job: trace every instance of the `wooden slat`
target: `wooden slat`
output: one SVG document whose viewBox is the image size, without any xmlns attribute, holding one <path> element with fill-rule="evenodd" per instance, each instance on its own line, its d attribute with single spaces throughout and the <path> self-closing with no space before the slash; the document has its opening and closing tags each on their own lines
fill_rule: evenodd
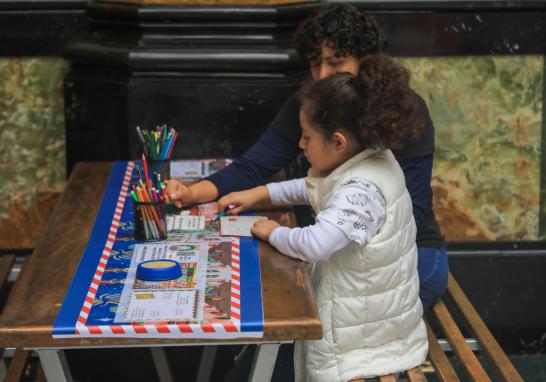
<svg viewBox="0 0 546 382">
<path fill-rule="evenodd" d="M 0 292 L 2 291 L 5 286 L 12 266 L 15 260 L 15 255 L 2 255 L 0 258 Z"/>
<path fill-rule="evenodd" d="M 461 332 L 457 326 L 447 308 L 442 300 L 440 300 L 435 304 L 433 306 L 433 310 L 443 331 L 455 354 L 459 359 L 468 376 L 474 381 L 479 382 L 487 382 L 491 381 L 487 374 L 470 347 L 466 342 Z"/>
<path fill-rule="evenodd" d="M 381 376 L 378 378 L 380 382 L 396 382 L 396 378 L 392 374 Z"/>
<path fill-rule="evenodd" d="M 5 382 L 17 382 L 21 381 L 25 371 L 30 356 L 30 352 L 22 349 L 16 349 L 16 350 L 11 361 L 6 375 Z"/>
<path fill-rule="evenodd" d="M 410 382 L 427 382 L 427 380 L 423 372 L 422 372 L 420 367 L 418 367 L 411 369 L 407 370 L 407 376 Z"/>
<path fill-rule="evenodd" d="M 42 367 L 40 363 L 38 363 L 38 368 L 37 366 L 36 374 L 34 382 L 47 382 L 47 380 L 45 376 L 45 374 Z"/>
<path fill-rule="evenodd" d="M 463 317 L 465 326 L 480 345 L 480 350 L 484 352 L 486 356 L 489 360 L 495 372 L 502 381 L 507 382 L 523 382 L 522 378 L 497 342 L 468 299 L 452 275 L 450 273 L 448 283 L 448 292 L 457 307 L 461 312 Z"/>
<path fill-rule="evenodd" d="M 427 329 L 429 345 L 429 350 L 428 357 L 432 363 L 435 369 L 437 375 L 442 382 L 461 382 L 455 371 L 437 340 L 437 339 L 427 322 Z"/>
</svg>

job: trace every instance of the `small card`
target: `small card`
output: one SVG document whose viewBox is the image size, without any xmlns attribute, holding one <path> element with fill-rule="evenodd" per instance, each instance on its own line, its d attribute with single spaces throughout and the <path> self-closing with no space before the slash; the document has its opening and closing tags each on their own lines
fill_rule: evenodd
<svg viewBox="0 0 546 382">
<path fill-rule="evenodd" d="M 268 220 L 268 218 L 263 216 L 225 216 L 220 218 L 220 232 L 222 236 L 252 236 L 251 229 L 256 221 Z"/>
<path fill-rule="evenodd" d="M 173 216 L 167 216 L 167 231 L 186 231 L 203 230 L 205 227 L 205 216 L 175 215 Z"/>
<path fill-rule="evenodd" d="M 133 291 L 130 298 L 129 305 L 125 314 L 125 320 L 133 322 L 168 321 L 183 321 L 195 319 L 196 290 L 150 290 L 148 291 Z"/>
</svg>

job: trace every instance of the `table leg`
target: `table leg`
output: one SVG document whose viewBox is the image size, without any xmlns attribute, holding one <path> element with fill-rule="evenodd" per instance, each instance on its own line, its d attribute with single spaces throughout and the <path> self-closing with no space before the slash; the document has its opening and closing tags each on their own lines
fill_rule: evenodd
<svg viewBox="0 0 546 382">
<path fill-rule="evenodd" d="M 251 369 L 249 378 L 249 382 L 268 382 L 271 380 L 280 344 L 260 344 L 257 348 L 254 357 Z"/>
<path fill-rule="evenodd" d="M 173 382 L 174 380 L 169 365 L 167 357 L 165 348 L 161 347 L 151 347 L 150 349 L 153 361 L 157 371 L 160 382 Z"/>
<path fill-rule="evenodd" d="M 47 380 L 47 381 L 52 382 L 71 382 L 73 381 L 69 367 L 63 350 L 37 350 L 38 355 Z"/>
<path fill-rule="evenodd" d="M 213 368 L 218 346 L 214 345 L 215 346 L 203 346 L 203 353 L 201 359 L 197 376 L 196 382 L 209 382 L 210 378 Z"/>
</svg>

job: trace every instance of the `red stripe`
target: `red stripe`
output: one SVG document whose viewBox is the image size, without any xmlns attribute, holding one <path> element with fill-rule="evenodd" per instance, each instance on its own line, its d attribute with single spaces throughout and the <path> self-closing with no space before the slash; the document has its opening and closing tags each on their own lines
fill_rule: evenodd
<svg viewBox="0 0 546 382">
<path fill-rule="evenodd" d="M 90 286 L 89 291 L 90 291 L 94 294 L 96 294 L 97 290 L 98 289 L 96 289 L 92 286 Z"/>
<path fill-rule="evenodd" d="M 77 321 L 83 324 L 85 324 L 86 320 L 84 317 L 80 316 L 79 316 Z"/>
<path fill-rule="evenodd" d="M 85 300 L 87 302 L 91 304 L 93 304 L 94 300 L 95 299 L 90 296 L 87 296 Z"/>
<path fill-rule="evenodd" d="M 75 330 L 75 334 L 78 334 L 79 336 L 80 332 L 76 327 Z"/>
<path fill-rule="evenodd" d="M 100 277 L 102 277 L 102 276 L 104 273 L 104 271 L 102 270 L 97 269 L 96 271 L 96 275 Z"/>
<path fill-rule="evenodd" d="M 133 330 L 134 328 L 135 333 L 148 333 L 148 331 L 146 327 L 142 325 L 132 325 Z"/>
<path fill-rule="evenodd" d="M 240 277 L 234 274 L 232 274 L 232 279 L 234 279 L 238 281 L 240 281 Z"/>
<path fill-rule="evenodd" d="M 210 333 L 214 333 L 215 331 L 215 330 L 212 325 L 213 324 L 207 323 L 205 325 L 205 323 L 200 325 L 203 331 L 203 332 Z"/>
<path fill-rule="evenodd" d="M 236 293 L 233 293 L 232 291 L 231 296 L 231 297 L 236 298 L 240 300 L 240 295 Z"/>
<path fill-rule="evenodd" d="M 239 250 L 240 247 L 238 243 L 232 243 L 232 248 L 238 248 Z"/>
<path fill-rule="evenodd" d="M 240 310 L 240 305 L 237 303 L 233 301 L 231 302 L 231 306 L 236 308 Z"/>
<path fill-rule="evenodd" d="M 123 327 L 119 325 L 110 325 L 110 327 L 112 331 L 112 333 L 117 334 L 125 334 L 125 331 Z"/>
<path fill-rule="evenodd" d="M 240 319 L 240 315 L 238 313 L 232 312 L 231 311 L 231 315 L 233 318 Z"/>
<path fill-rule="evenodd" d="M 107 241 L 107 242 L 112 244 L 116 241 L 113 239 L 112 239 L 108 238 Z"/>
<path fill-rule="evenodd" d="M 231 284 L 232 288 L 233 289 L 234 289 L 238 291 L 240 290 L 240 286 L 238 284 L 234 283 Z"/>
<path fill-rule="evenodd" d="M 88 326 L 89 332 L 92 334 L 102 334 L 102 330 L 97 326 Z"/>
<path fill-rule="evenodd" d="M 235 259 L 232 257 L 232 267 L 233 265 L 233 264 L 240 265 L 240 264 L 239 260 Z"/>
<path fill-rule="evenodd" d="M 238 332 L 238 330 L 236 326 L 231 322 L 227 322 L 229 323 L 224 323 L 223 325 L 227 333 L 228 332 Z"/>
<path fill-rule="evenodd" d="M 190 325 L 188 324 L 179 324 L 177 325 L 179 329 L 182 333 L 193 333 L 193 331 Z"/>
<path fill-rule="evenodd" d="M 115 217 L 114 216 L 113 221 L 119 223 L 120 221 L 120 217 Z"/>
<path fill-rule="evenodd" d="M 155 324 L 155 326 L 158 332 L 161 333 L 170 333 L 170 330 L 166 324 Z"/>
<path fill-rule="evenodd" d="M 85 314 L 89 314 L 90 310 L 90 308 L 84 305 L 81 310 L 81 311 L 87 313 Z"/>
</svg>

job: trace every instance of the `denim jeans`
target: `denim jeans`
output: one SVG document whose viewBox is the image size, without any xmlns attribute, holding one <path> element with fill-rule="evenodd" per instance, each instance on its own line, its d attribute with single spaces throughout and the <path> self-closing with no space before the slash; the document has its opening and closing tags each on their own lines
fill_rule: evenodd
<svg viewBox="0 0 546 382">
<path fill-rule="evenodd" d="M 440 248 L 418 248 L 418 274 L 420 282 L 420 290 L 419 295 L 425 311 L 429 309 L 441 296 L 447 287 L 448 275 L 448 264 L 445 245 Z"/>
</svg>

